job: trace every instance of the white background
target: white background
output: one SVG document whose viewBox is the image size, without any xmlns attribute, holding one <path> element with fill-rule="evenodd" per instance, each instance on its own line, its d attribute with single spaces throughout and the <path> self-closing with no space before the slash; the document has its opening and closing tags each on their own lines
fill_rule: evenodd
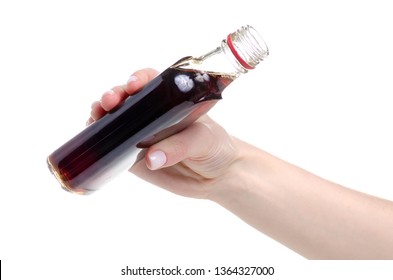
<svg viewBox="0 0 393 280">
<path fill-rule="evenodd" d="M 132 72 L 143 67 L 153 67 L 161 71 L 184 55 L 200 55 L 216 47 L 227 34 L 245 24 L 251 24 L 262 34 L 271 51 L 270 57 L 253 72 L 241 77 L 225 91 L 224 99 L 209 113 L 231 133 L 307 170 L 348 187 L 393 200 L 392 176 L 393 140 L 392 126 L 393 20 L 390 1 L 203 1 L 43 1 L 1 0 L 0 5 L 0 109 L 1 135 L 0 156 L 1 170 L 0 203 L 0 257 L 3 261 L 3 275 L 5 279 L 123 279 L 131 277 L 119 275 L 123 267 L 172 267 L 176 266 L 213 269 L 217 266 L 274 266 L 277 274 L 269 279 L 288 279 L 314 277 L 329 279 L 345 276 L 366 279 L 381 271 L 386 279 L 393 275 L 392 262 L 310 262 L 250 227 L 230 213 L 211 202 L 179 197 L 144 182 L 131 174 L 125 173 L 98 192 L 90 196 L 78 196 L 63 192 L 46 167 L 46 156 L 83 128 L 90 111 L 90 104 L 111 87 L 125 82 Z M 227 279 L 223 277 L 206 276 L 200 279 Z"/>
</svg>

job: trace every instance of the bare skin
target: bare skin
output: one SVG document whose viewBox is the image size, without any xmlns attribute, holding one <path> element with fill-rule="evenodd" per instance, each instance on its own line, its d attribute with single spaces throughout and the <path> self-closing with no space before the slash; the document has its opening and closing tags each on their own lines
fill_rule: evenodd
<svg viewBox="0 0 393 280">
<path fill-rule="evenodd" d="M 220 126 L 207 116 L 204 116 L 188 128 L 150 147 L 147 151 L 145 159 L 136 164 L 130 171 L 145 180 L 174 193 L 194 198 L 209 199 L 226 208 L 260 231 L 307 258 L 314 259 L 393 259 L 393 202 L 365 194 L 328 181 L 275 157 L 260 149 L 231 136 Z M 149 81 L 159 73 L 149 68 L 136 71 L 125 85 L 115 87 L 103 94 L 101 100 L 94 102 L 88 123 L 94 122 L 114 108 L 128 96 L 136 93 Z M 203 141 L 204 145 L 197 145 Z"/>
</svg>

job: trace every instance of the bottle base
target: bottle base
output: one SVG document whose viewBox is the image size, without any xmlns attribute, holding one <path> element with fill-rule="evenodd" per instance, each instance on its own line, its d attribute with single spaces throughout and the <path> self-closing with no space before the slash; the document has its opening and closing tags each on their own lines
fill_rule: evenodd
<svg viewBox="0 0 393 280">
<path fill-rule="evenodd" d="M 51 162 L 49 157 L 48 156 L 47 161 L 48 168 L 60 184 L 61 187 L 68 192 L 78 194 L 85 194 L 85 192 L 80 192 L 73 190 L 70 186 L 65 183 L 62 176 L 58 171 L 53 165 Z"/>
</svg>

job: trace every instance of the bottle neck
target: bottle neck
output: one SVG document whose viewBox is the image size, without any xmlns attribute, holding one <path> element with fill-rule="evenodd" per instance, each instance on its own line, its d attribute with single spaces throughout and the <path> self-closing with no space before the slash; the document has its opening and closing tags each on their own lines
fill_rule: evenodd
<svg viewBox="0 0 393 280">
<path fill-rule="evenodd" d="M 218 73 L 230 75 L 235 78 L 241 74 L 253 69 L 268 56 L 269 52 L 268 48 L 263 40 L 256 30 L 250 26 L 246 26 L 228 35 L 226 39 L 222 40 L 221 45 L 208 53 L 199 57 L 190 57 L 175 64 L 171 67 L 177 67 Z"/>
<path fill-rule="evenodd" d="M 269 52 L 268 48 L 264 41 L 258 33 L 253 27 L 249 26 L 245 26 L 232 33 L 227 36 L 226 40 L 223 40 L 221 44 L 221 48 L 235 69 L 240 73 L 245 73 L 249 70 L 253 70 L 256 66 L 268 56 Z"/>
</svg>

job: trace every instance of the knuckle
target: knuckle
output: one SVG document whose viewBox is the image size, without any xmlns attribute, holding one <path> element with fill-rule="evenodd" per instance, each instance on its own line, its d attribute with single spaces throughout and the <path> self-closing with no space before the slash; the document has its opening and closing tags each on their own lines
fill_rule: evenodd
<svg viewBox="0 0 393 280">
<path fill-rule="evenodd" d="M 177 140 L 172 140 L 170 144 L 170 148 L 172 151 L 171 153 L 177 158 L 185 158 L 187 154 L 187 146 L 183 141 Z"/>
</svg>

